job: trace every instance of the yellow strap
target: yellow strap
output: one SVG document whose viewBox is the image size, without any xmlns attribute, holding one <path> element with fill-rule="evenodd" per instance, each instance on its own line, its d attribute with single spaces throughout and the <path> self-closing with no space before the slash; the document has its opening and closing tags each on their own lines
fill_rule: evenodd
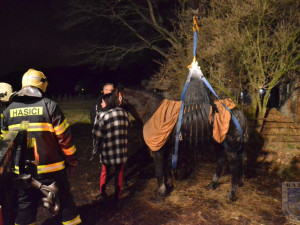
<svg viewBox="0 0 300 225">
<path fill-rule="evenodd" d="M 193 16 L 193 31 L 195 32 L 197 30 L 199 32 L 198 20 L 196 16 Z"/>
<path fill-rule="evenodd" d="M 14 173 L 19 174 L 19 166 L 16 166 L 15 164 L 15 168 Z"/>
<path fill-rule="evenodd" d="M 195 55 L 192 62 L 189 66 L 187 66 L 188 69 L 192 68 L 192 66 L 196 63 L 197 63 Z"/>
</svg>

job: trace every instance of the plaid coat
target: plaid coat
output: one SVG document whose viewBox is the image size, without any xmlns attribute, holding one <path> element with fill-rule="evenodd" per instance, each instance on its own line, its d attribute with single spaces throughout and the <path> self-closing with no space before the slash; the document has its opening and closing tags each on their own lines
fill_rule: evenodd
<svg viewBox="0 0 300 225">
<path fill-rule="evenodd" d="M 129 123 L 128 116 L 125 110 L 121 108 L 117 107 L 106 111 L 97 113 L 94 125 L 92 132 L 94 140 L 94 149 L 97 149 L 100 155 L 100 161 L 105 164 L 110 165 L 126 163 L 127 159 L 128 130 Z"/>
</svg>

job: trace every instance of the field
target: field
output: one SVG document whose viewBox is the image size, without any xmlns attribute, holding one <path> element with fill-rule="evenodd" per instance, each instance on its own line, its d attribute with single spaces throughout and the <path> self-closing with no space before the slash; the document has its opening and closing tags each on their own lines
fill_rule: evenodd
<svg viewBox="0 0 300 225">
<path fill-rule="evenodd" d="M 198 159 L 198 166 L 186 180 L 176 180 L 176 186 L 171 195 L 162 201 L 156 201 L 155 195 L 156 183 L 152 161 L 142 139 L 141 126 L 131 118 L 132 122 L 129 145 L 130 157 L 127 173 L 132 185 L 122 197 L 120 202 L 116 205 L 110 198 L 105 201 L 96 201 L 95 197 L 99 194 L 100 163 L 97 157 L 89 161 L 92 143 L 91 134 L 92 127 L 89 121 L 89 111 L 94 100 L 88 99 L 86 100 L 73 100 L 59 103 L 71 127 L 80 160 L 80 164 L 75 174 L 69 177 L 72 192 L 80 214 L 84 224 L 91 225 L 103 224 L 108 225 L 174 225 L 185 224 L 189 225 L 200 224 L 228 225 L 235 224 L 264 224 L 268 225 L 272 224 L 285 225 L 298 224 L 289 220 L 284 216 L 281 205 L 282 204 L 281 187 L 282 181 L 300 181 L 300 164 L 299 153 L 300 149 L 299 142 L 291 143 L 282 142 L 274 144 L 257 135 L 255 139 L 251 139 L 247 147 L 245 177 L 245 185 L 239 189 L 238 195 L 239 199 L 235 202 L 228 201 L 227 195 L 230 185 L 230 176 L 225 174 L 221 181 L 221 185 L 214 191 L 205 189 L 213 175 L 215 169 L 213 149 L 208 147 L 207 153 Z M 39 208 L 37 224 L 49 225 L 60 224 L 57 217 L 52 217 L 45 209 Z M 113 180 L 111 180 L 108 190 L 109 195 L 113 195 Z"/>
</svg>

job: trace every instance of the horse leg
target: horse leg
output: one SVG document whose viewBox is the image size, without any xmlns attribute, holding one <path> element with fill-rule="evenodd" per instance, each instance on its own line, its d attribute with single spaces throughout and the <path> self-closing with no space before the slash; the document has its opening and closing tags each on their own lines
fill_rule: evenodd
<svg viewBox="0 0 300 225">
<path fill-rule="evenodd" d="M 228 196 L 231 201 L 233 201 L 237 200 L 237 190 L 238 186 L 241 186 L 241 182 L 243 178 L 243 155 L 242 151 L 234 153 L 232 152 L 226 151 L 229 163 L 229 165 L 230 171 L 232 175 L 231 188 L 229 193 Z"/>
<path fill-rule="evenodd" d="M 170 151 L 167 151 L 167 149 L 165 149 L 165 157 L 164 155 L 165 163 L 164 161 L 165 169 L 164 177 L 165 185 L 167 190 L 167 194 L 168 194 L 174 190 L 174 177 L 172 167 L 172 163 Z M 170 149 L 169 147 L 168 149 Z"/>
<path fill-rule="evenodd" d="M 219 180 L 222 174 L 222 173 L 227 161 L 227 157 L 224 149 L 221 144 L 215 144 L 215 150 L 217 165 L 216 171 L 214 175 L 213 176 L 212 180 L 208 186 L 208 190 L 209 189 L 215 190 L 219 185 Z"/>
<path fill-rule="evenodd" d="M 167 190 L 164 181 L 164 171 L 165 167 L 164 162 L 164 154 L 163 149 L 158 150 L 160 151 L 154 151 L 153 154 L 154 161 L 155 167 L 155 172 L 158 184 L 157 194 L 157 198 L 159 199 L 166 196 L 167 192 Z"/>
</svg>

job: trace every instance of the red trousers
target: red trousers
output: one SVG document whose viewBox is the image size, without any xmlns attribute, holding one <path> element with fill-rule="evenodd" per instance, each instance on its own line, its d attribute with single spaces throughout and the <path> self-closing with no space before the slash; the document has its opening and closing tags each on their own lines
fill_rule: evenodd
<svg viewBox="0 0 300 225">
<path fill-rule="evenodd" d="M 121 199 L 120 198 L 122 190 L 123 178 L 124 164 L 116 164 L 115 167 L 115 192 L 114 196 L 115 200 Z M 106 194 L 105 192 L 107 183 L 108 183 L 111 178 L 109 175 L 110 175 L 110 172 L 112 165 L 110 165 L 102 164 L 101 170 L 100 181 L 100 193 L 104 195 Z"/>
</svg>

